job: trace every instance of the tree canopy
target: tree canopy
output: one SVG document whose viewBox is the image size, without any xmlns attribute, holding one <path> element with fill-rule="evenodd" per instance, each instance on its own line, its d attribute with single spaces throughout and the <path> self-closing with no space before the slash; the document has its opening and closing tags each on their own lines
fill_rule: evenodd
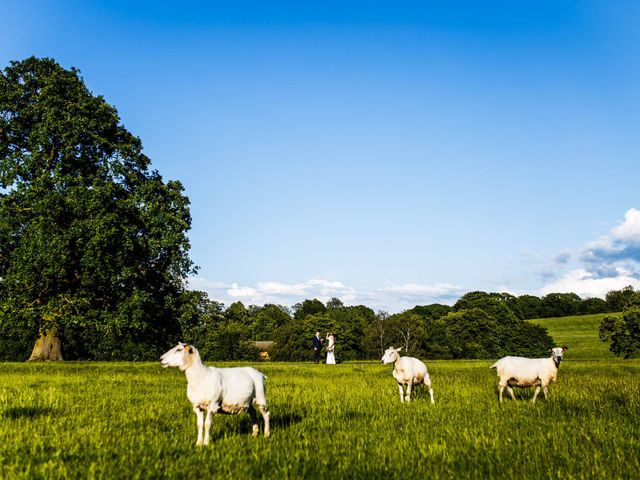
<svg viewBox="0 0 640 480">
<path fill-rule="evenodd" d="M 75 68 L 64 69 L 52 59 L 31 58 L 13 63 L 0 73 L 0 321 L 3 335 L 25 331 L 40 337 L 32 356 L 36 359 L 56 359 L 61 353 L 58 340 L 65 337 L 84 338 L 77 346 L 99 357 L 105 343 L 116 343 L 129 349 L 125 357 L 140 358 L 155 350 L 158 343 L 177 336 L 180 330 L 173 318 L 183 292 L 183 280 L 193 270 L 186 233 L 191 223 L 188 200 L 178 181 L 165 182 L 157 171 L 150 170 L 150 159 L 143 153 L 141 141 L 122 126 L 115 108 L 89 91 Z"/>
<path fill-rule="evenodd" d="M 640 353 L 640 292 L 634 292 L 632 288 L 628 287 L 623 292 L 624 300 L 622 313 L 607 316 L 603 318 L 599 332 L 601 340 L 610 342 L 610 350 L 617 356 L 622 356 L 625 358 L 630 358 L 636 356 Z"/>
</svg>

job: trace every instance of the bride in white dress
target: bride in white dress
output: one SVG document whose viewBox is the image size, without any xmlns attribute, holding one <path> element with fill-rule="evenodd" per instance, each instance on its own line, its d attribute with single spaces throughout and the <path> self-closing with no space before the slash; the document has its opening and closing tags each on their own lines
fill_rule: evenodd
<svg viewBox="0 0 640 480">
<path fill-rule="evenodd" d="M 326 363 L 327 364 L 336 364 L 334 351 L 335 345 L 335 341 L 333 333 L 329 331 L 326 336 L 328 343 L 326 350 L 327 350 Z"/>
</svg>

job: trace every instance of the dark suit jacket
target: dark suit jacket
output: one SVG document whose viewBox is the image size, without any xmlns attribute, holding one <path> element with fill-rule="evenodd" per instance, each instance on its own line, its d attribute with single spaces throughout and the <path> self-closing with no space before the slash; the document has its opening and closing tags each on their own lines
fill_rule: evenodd
<svg viewBox="0 0 640 480">
<path fill-rule="evenodd" d="M 318 352 L 321 348 L 322 339 L 318 337 L 314 335 L 313 340 L 313 346 L 314 350 L 318 350 Z"/>
</svg>

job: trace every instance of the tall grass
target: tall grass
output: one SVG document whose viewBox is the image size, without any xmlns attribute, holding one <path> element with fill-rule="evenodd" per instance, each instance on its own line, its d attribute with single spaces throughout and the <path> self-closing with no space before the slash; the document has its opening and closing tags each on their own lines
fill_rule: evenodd
<svg viewBox="0 0 640 480">
<path fill-rule="evenodd" d="M 180 371 L 162 369 L 159 365 L 122 363 L 0 364 L 0 478 L 432 478 L 634 478 L 640 470 L 638 450 L 640 431 L 640 360 L 575 361 L 568 351 L 557 382 L 551 386 L 550 400 L 530 404 L 531 391 L 516 391 L 520 399 L 499 405 L 495 394 L 497 378 L 486 361 L 437 361 L 428 363 L 434 386 L 436 405 L 429 405 L 426 389 L 417 388 L 411 404 L 400 404 L 390 367 L 366 362 L 332 366 L 307 364 L 261 364 L 257 366 L 268 375 L 268 395 L 272 417 L 272 437 L 251 439 L 248 415 L 214 417 L 211 446 L 196 447 L 195 419 L 185 395 L 186 380 Z"/>
</svg>

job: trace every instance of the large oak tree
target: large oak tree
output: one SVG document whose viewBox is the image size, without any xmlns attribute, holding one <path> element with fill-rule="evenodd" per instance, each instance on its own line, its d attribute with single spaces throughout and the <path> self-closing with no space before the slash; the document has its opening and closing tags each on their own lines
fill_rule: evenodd
<svg viewBox="0 0 640 480">
<path fill-rule="evenodd" d="M 61 332 L 70 327 L 108 338 L 130 338 L 152 343 L 177 334 L 179 328 L 173 317 L 183 290 L 184 279 L 194 268 L 188 256 L 189 244 L 186 234 L 191 224 L 188 200 L 179 181 L 164 181 L 158 172 L 150 169 L 150 159 L 143 154 L 141 141 L 124 128 L 115 108 L 88 90 L 76 69 L 64 69 L 52 59 L 31 58 L 13 63 L 0 72 L 0 323 L 5 330 L 13 325 L 32 328 L 37 334 L 31 360 L 61 360 Z"/>
</svg>

